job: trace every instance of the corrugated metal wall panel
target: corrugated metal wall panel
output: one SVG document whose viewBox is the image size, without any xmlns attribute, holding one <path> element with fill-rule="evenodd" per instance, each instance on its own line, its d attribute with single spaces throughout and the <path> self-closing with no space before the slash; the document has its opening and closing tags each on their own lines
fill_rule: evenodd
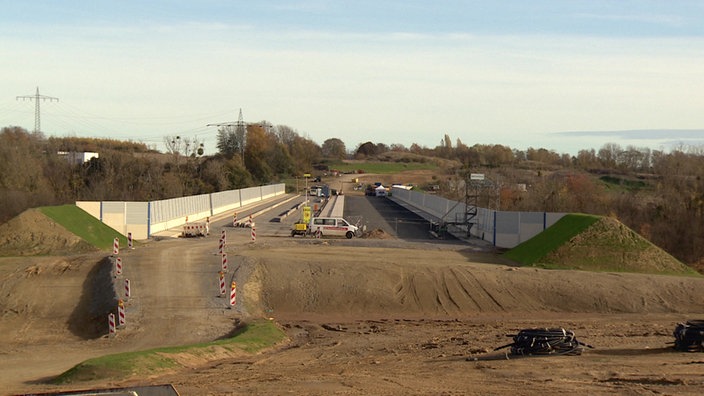
<svg viewBox="0 0 704 396">
<path fill-rule="evenodd" d="M 126 213 L 125 220 L 127 224 L 132 225 L 144 225 L 148 224 L 148 202 L 125 202 L 125 207 Z"/>
<path fill-rule="evenodd" d="M 473 236 L 491 241 L 498 247 L 511 248 L 522 242 L 531 238 L 556 222 L 566 214 L 564 213 L 495 211 L 486 208 L 477 208 L 477 215 L 475 219 L 475 224 L 470 230 Z M 465 206 L 464 202 L 451 201 L 435 195 L 411 191 L 405 193 L 400 189 L 394 189 L 394 198 L 404 201 L 418 208 L 435 217 L 443 217 L 447 221 L 453 221 L 464 217 Z"/>
<path fill-rule="evenodd" d="M 260 187 L 252 187 L 240 190 L 241 204 L 246 205 L 261 200 L 261 191 Z"/>
<path fill-rule="evenodd" d="M 230 190 L 226 191 L 218 192 L 211 194 L 211 200 L 214 214 L 220 212 L 220 208 L 235 208 L 241 206 L 240 197 L 240 190 Z"/>
</svg>

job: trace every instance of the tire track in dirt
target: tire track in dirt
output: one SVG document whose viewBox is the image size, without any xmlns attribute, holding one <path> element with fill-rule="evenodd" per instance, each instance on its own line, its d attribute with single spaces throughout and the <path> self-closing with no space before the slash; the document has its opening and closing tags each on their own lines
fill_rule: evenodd
<svg viewBox="0 0 704 396">
<path fill-rule="evenodd" d="M 482 291 L 482 295 L 486 297 L 494 303 L 489 305 L 485 306 L 485 310 L 492 311 L 505 311 L 503 304 L 498 301 L 494 296 L 485 285 L 487 281 L 485 280 L 480 281 L 479 278 L 471 271 L 467 270 L 462 273 L 465 274 L 465 279 L 472 282 L 477 285 L 480 290 Z"/>
<path fill-rule="evenodd" d="M 118 296 L 124 296 L 124 278 L 130 279 L 132 295 L 126 302 L 127 327 L 119 335 L 136 348 L 146 348 L 156 346 L 180 345 L 213 340 L 225 336 L 232 330 L 236 315 L 235 310 L 228 309 L 228 296 L 219 296 L 218 272 L 221 268 L 220 256 L 213 254 L 216 250 L 216 240 L 211 238 L 203 239 L 180 239 L 157 242 L 162 246 L 151 246 L 128 252 L 123 259 L 124 276 L 118 279 L 115 286 Z M 225 279 L 231 279 L 231 274 Z"/>
<path fill-rule="evenodd" d="M 443 286 L 441 290 L 442 290 L 445 296 L 449 302 L 454 308 L 458 310 L 462 310 L 461 301 L 454 297 L 453 298 L 453 294 L 456 293 L 455 289 L 464 289 L 462 285 L 457 282 L 457 278 L 452 274 L 453 276 L 449 277 L 445 271 L 443 271 L 442 276 L 442 282 Z"/>
<path fill-rule="evenodd" d="M 399 282 L 395 288 L 395 299 L 409 310 L 418 310 L 422 312 L 440 312 L 445 314 L 454 313 L 485 312 L 496 312 L 505 311 L 504 304 L 487 289 L 480 280 L 467 269 L 448 267 L 443 268 L 427 268 L 409 275 L 404 271 Z"/>
<path fill-rule="evenodd" d="M 411 305 L 415 307 L 421 307 L 421 302 L 415 282 L 416 275 L 412 273 L 410 274 L 402 269 L 399 283 L 395 286 L 395 299 L 403 306 Z"/>
<path fill-rule="evenodd" d="M 471 305 L 477 310 L 481 311 L 481 305 L 479 301 L 475 298 L 472 292 L 468 289 L 468 285 L 464 282 L 461 281 L 460 277 L 454 269 L 450 268 L 449 271 L 452 276 L 444 276 L 447 280 L 444 282 L 451 282 L 455 284 L 455 287 L 452 289 L 457 293 L 461 294 L 453 300 L 461 301 L 463 303 L 456 303 L 459 310 L 463 310 L 463 308 L 467 308 L 467 302 L 471 303 Z M 447 289 L 449 293 L 449 288 L 447 288 Z"/>
<path fill-rule="evenodd" d="M 445 314 L 449 312 L 447 296 L 442 294 L 442 288 L 436 272 L 430 269 L 423 269 L 406 276 L 402 283 L 401 289 L 403 294 L 410 298 L 411 304 L 404 304 L 404 310 L 411 312 L 440 313 Z"/>
</svg>

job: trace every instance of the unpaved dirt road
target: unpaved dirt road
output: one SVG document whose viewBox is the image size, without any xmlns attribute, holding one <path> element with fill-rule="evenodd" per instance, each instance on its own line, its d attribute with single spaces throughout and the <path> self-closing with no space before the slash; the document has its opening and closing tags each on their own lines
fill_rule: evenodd
<svg viewBox="0 0 704 396">
<path fill-rule="evenodd" d="M 257 217 L 257 241 L 251 241 L 249 228 L 231 228 L 226 219 L 215 223 L 210 237 L 197 239 L 166 239 L 152 241 L 124 254 L 124 275 L 116 280 L 118 295 L 125 277 L 131 280 L 132 294 L 127 303 L 127 326 L 114 338 L 104 338 L 105 318 L 90 316 L 101 305 L 114 303 L 115 293 L 99 294 L 111 280 L 109 259 L 102 253 L 66 257 L 0 258 L 0 335 L 0 384 L 3 393 L 25 393 L 142 384 L 172 383 L 182 395 L 308 394 L 451 395 L 476 394 L 632 394 L 701 394 L 704 389 L 704 354 L 675 352 L 669 347 L 676 322 L 704 318 L 704 280 L 697 278 L 541 270 L 515 267 L 498 256 L 467 245 L 391 239 L 330 239 L 292 238 L 285 232 L 293 218 L 281 223 L 270 222 L 276 211 Z M 154 377 L 58 386 L 45 381 L 85 359 L 110 353 L 214 340 L 230 333 L 238 320 L 264 316 L 278 323 L 290 338 L 286 343 L 256 355 L 216 356 L 210 361 L 191 362 L 188 368 Z M 516 358 L 492 349 L 508 343 L 520 328 L 563 327 L 574 331 L 579 340 L 595 346 L 582 355 Z M 217 250 L 221 228 L 227 230 L 228 280 L 238 281 L 238 305 L 232 310 L 219 295 L 218 278 L 221 262 Z"/>
</svg>

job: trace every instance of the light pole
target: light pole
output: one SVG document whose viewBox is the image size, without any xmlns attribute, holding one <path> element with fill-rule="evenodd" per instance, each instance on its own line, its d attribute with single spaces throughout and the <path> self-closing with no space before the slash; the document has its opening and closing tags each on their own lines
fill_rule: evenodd
<svg viewBox="0 0 704 396">
<path fill-rule="evenodd" d="M 305 189 L 304 194 L 306 198 L 305 199 L 306 206 L 308 203 L 308 195 L 309 197 L 308 190 L 308 186 L 307 188 L 308 182 L 308 178 L 312 177 L 311 176 L 308 172 L 303 175 L 305 179 Z"/>
</svg>

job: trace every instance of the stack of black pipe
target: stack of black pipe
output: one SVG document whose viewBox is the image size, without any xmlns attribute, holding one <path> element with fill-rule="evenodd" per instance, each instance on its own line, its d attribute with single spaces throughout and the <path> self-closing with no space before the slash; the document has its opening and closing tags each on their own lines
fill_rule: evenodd
<svg viewBox="0 0 704 396">
<path fill-rule="evenodd" d="M 497 348 L 495 350 L 511 347 L 511 354 L 516 355 L 581 355 L 584 346 L 592 347 L 577 340 L 573 332 L 562 328 L 536 328 L 534 329 L 524 329 L 519 331 L 518 334 L 512 335 L 514 342 Z"/>
<path fill-rule="evenodd" d="M 675 339 L 674 348 L 679 351 L 694 352 L 704 352 L 704 320 L 692 320 L 685 323 L 678 323 L 674 331 L 674 335 Z"/>
</svg>

